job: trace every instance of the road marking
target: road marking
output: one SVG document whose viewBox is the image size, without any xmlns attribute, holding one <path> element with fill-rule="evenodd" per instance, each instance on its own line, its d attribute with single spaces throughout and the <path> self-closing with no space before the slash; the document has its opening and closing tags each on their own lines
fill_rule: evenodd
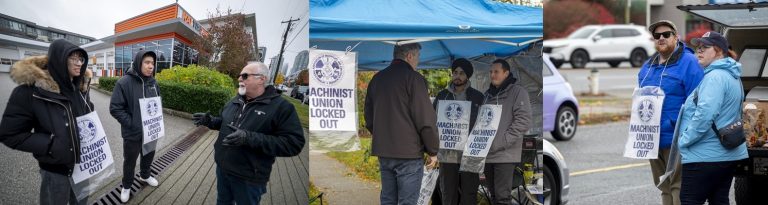
<svg viewBox="0 0 768 205">
<path fill-rule="evenodd" d="M 609 167 L 595 169 L 580 171 L 571 173 L 570 176 L 574 176 L 590 174 L 594 173 L 611 171 L 615 170 L 632 168 L 637 167 L 647 166 L 650 164 L 646 162 L 647 163 L 639 163 L 622 165 Z"/>
</svg>

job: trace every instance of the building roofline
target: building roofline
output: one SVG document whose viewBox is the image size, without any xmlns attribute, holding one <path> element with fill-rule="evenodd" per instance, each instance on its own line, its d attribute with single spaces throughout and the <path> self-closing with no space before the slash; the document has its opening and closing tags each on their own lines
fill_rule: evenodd
<svg viewBox="0 0 768 205">
<path fill-rule="evenodd" d="M 160 7 L 156 9 L 145 12 L 123 20 L 115 23 L 115 25 L 126 22 L 127 21 L 140 17 L 153 12 L 164 9 L 168 7 L 175 6 L 173 5 L 180 7 L 178 8 L 183 8 L 177 3 L 171 3 L 171 4 L 164 6 Z"/>
<path fill-rule="evenodd" d="M 54 31 L 60 33 L 66 34 L 68 35 L 72 35 L 89 39 L 89 40 L 93 41 L 97 40 L 96 38 L 89 36 L 64 30 L 48 26 L 42 26 L 37 24 L 33 22 L 22 19 L 17 18 L 12 16 L 0 13 L 0 17 L 6 18 L 26 24 L 36 28 L 37 29 L 45 29 L 50 31 Z"/>
</svg>

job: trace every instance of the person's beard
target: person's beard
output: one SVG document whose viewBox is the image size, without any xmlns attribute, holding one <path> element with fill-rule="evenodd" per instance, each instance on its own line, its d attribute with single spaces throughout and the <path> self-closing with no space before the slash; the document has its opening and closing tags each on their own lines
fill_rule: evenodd
<svg viewBox="0 0 768 205">
<path fill-rule="evenodd" d="M 459 79 L 453 79 L 452 83 L 454 87 L 456 87 L 463 86 L 467 84 L 467 81 L 463 81 Z"/>
<path fill-rule="evenodd" d="M 246 93 L 246 88 L 244 84 L 239 84 L 238 90 L 238 94 L 241 95 L 245 95 Z"/>
<path fill-rule="evenodd" d="M 655 44 L 654 45 L 655 49 L 661 54 L 665 56 L 669 55 L 672 51 L 674 48 L 674 44 L 670 45 L 667 43 L 660 45 L 657 43 Z M 668 40 L 666 41 L 670 41 L 672 40 Z"/>
</svg>

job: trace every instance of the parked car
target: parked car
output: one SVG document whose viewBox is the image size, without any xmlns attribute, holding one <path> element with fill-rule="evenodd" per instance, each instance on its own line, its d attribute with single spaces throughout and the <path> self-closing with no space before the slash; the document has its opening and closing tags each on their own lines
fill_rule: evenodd
<svg viewBox="0 0 768 205">
<path fill-rule="evenodd" d="M 545 139 L 543 145 L 544 176 L 544 189 L 549 191 L 545 193 L 545 205 L 560 205 L 568 203 L 569 185 L 569 175 L 570 173 L 563 156 L 555 146 Z"/>
<path fill-rule="evenodd" d="M 768 10 L 768 1 L 758 3 L 711 4 L 703 5 L 692 5 L 676 6 L 681 10 L 700 17 L 721 26 L 718 30 L 728 41 L 731 47 L 737 54 L 737 61 L 742 64 L 742 71 L 741 78 L 746 100 L 752 103 L 765 103 L 768 98 L 768 65 L 767 61 L 768 55 L 768 40 L 766 36 L 768 32 L 768 21 L 766 17 Z M 768 150 L 764 147 L 748 147 L 749 158 L 739 163 L 735 172 L 735 181 L 734 186 L 735 200 L 737 204 L 764 204 L 766 200 L 762 197 L 768 190 Z"/>
<path fill-rule="evenodd" d="M 542 73 L 543 79 L 543 127 L 544 131 L 549 131 L 556 140 L 566 141 L 572 139 L 575 135 L 577 129 L 579 112 L 578 100 L 574 95 L 571 86 L 564 77 L 560 75 L 557 69 L 549 59 L 549 55 L 543 54 L 543 60 L 544 64 Z"/>
<path fill-rule="evenodd" d="M 606 62 L 612 67 L 618 67 L 621 62 L 628 61 L 634 67 L 641 67 L 648 57 L 654 50 L 654 46 L 651 35 L 644 26 L 630 25 L 589 25 L 581 28 L 570 34 L 567 38 L 546 40 L 543 43 L 543 52 L 550 55 L 550 59 L 555 67 L 558 68 L 565 62 L 569 62 L 573 68 L 584 68 L 588 62 Z"/>
</svg>

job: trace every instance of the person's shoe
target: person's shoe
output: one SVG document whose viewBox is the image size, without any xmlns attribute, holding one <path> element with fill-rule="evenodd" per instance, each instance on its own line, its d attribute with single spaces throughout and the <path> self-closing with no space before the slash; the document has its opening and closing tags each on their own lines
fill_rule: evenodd
<svg viewBox="0 0 768 205">
<path fill-rule="evenodd" d="M 124 203 L 125 203 L 129 200 L 130 194 L 130 189 L 122 189 L 120 197 L 120 201 Z"/>
<path fill-rule="evenodd" d="M 154 187 L 158 186 L 159 182 L 153 177 L 151 176 L 149 177 L 145 179 L 144 179 L 140 177 L 139 178 L 138 177 L 139 181 L 145 182 L 149 185 L 153 187 Z"/>
</svg>

